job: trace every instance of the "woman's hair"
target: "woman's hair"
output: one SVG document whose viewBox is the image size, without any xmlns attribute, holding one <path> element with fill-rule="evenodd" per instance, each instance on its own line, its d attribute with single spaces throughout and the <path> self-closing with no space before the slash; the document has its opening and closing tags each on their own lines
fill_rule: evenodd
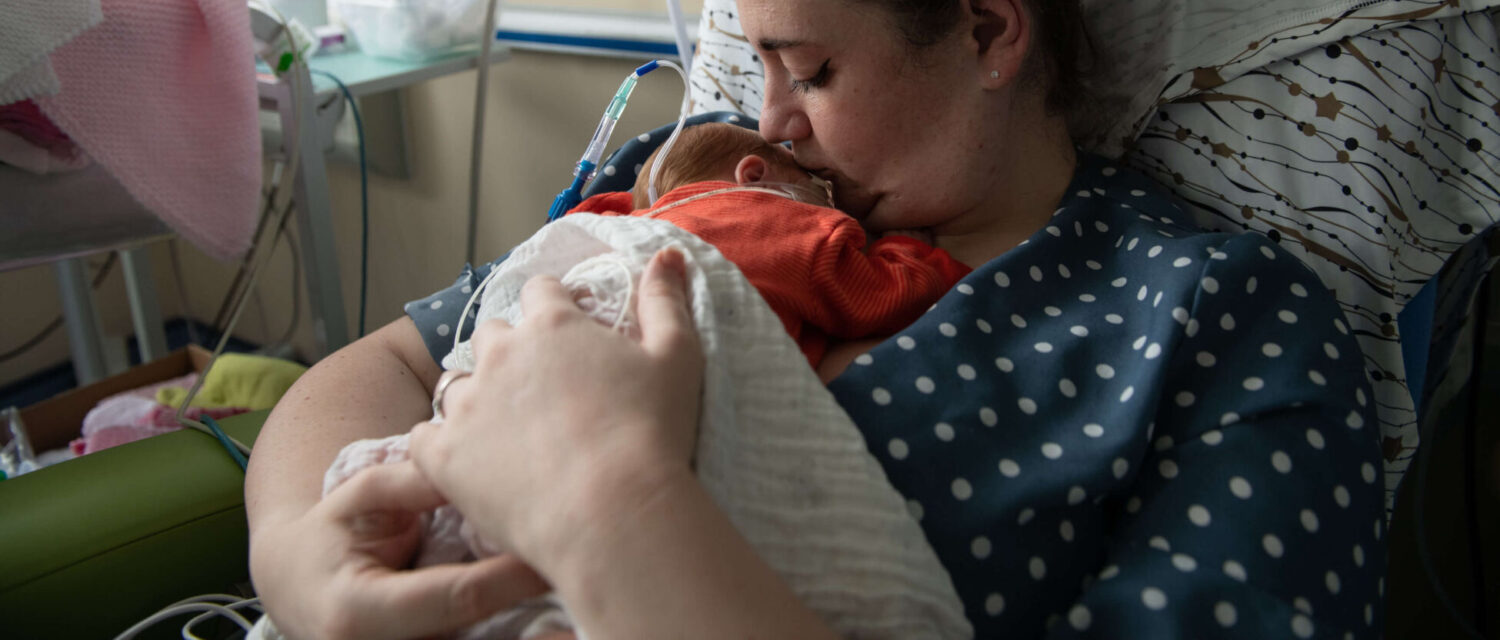
<svg viewBox="0 0 1500 640">
<path fill-rule="evenodd" d="M 1079 0 L 1022 0 L 1034 21 L 1033 46 L 1024 72 L 1046 87 L 1045 106 L 1052 113 L 1069 115 L 1085 101 L 1085 76 L 1094 65 L 1094 49 L 1083 22 Z M 961 18 L 961 6 L 954 0 L 857 0 L 883 7 L 911 48 L 920 49 L 936 44 L 951 34 Z"/>
<path fill-rule="evenodd" d="M 685 128 L 680 134 L 658 176 L 657 195 L 660 196 L 680 186 L 712 179 L 725 179 L 726 175 L 732 175 L 739 161 L 748 154 L 760 156 L 773 166 L 783 165 L 787 160 L 756 132 L 739 126 L 723 123 L 706 123 Z M 650 173 L 660 151 L 660 146 L 642 166 L 633 189 L 633 205 L 637 210 L 651 206 L 647 193 Z"/>
</svg>

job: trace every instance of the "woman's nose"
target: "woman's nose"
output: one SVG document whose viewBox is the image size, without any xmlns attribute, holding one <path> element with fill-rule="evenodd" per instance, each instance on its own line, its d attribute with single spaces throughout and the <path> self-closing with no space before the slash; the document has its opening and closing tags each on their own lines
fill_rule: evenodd
<svg viewBox="0 0 1500 640">
<path fill-rule="evenodd" d="M 798 141 L 808 138 L 811 134 L 811 125 L 806 113 L 792 100 L 768 90 L 763 105 L 759 126 L 762 137 L 771 142 Z"/>
</svg>

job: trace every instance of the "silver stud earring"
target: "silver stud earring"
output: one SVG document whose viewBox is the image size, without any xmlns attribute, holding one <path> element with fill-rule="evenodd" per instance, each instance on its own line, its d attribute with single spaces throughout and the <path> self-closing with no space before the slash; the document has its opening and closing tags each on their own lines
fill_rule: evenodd
<svg viewBox="0 0 1500 640">
<path fill-rule="evenodd" d="M 993 79 L 998 79 L 999 77 L 999 72 L 996 70 L 992 70 L 990 73 L 990 78 Z"/>
</svg>

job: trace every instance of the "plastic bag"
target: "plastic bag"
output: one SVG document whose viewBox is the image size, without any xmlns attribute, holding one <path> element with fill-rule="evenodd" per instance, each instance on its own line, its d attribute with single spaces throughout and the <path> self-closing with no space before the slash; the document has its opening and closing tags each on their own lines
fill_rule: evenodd
<svg viewBox="0 0 1500 640">
<path fill-rule="evenodd" d="M 0 479 L 18 476 L 35 470 L 39 467 L 18 409 L 14 407 L 9 407 L 3 410 L 5 426 L 0 429 L 0 475 Z"/>
<path fill-rule="evenodd" d="M 483 24 L 486 0 L 332 0 L 331 5 L 360 49 L 370 55 L 408 60 L 423 60 L 438 57 L 467 48 L 478 48 L 481 36 L 479 25 Z M 486 31 L 493 38 L 495 29 L 492 24 Z"/>
</svg>

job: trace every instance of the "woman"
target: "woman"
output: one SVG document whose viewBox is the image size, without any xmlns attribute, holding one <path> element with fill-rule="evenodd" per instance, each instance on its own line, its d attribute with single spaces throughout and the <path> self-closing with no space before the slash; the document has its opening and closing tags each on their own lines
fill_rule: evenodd
<svg viewBox="0 0 1500 640">
<path fill-rule="evenodd" d="M 1074 152 L 1063 115 L 1077 46 L 1076 6 L 1050 0 L 871 1 L 740 0 L 740 20 L 766 67 L 762 135 L 791 142 L 798 163 L 835 183 L 837 203 L 873 231 L 928 228 L 940 247 L 976 270 L 928 314 L 893 339 L 839 346 L 819 371 L 856 422 L 954 580 L 977 635 L 1246 636 L 1374 635 L 1378 630 L 1384 554 L 1376 440 L 1357 348 L 1317 279 L 1261 236 L 1202 234 L 1171 221 L 1182 214 L 1146 180 Z M 443 425 L 419 424 L 412 439 L 415 462 L 363 474 L 319 504 L 317 477 L 340 446 L 352 439 L 397 433 L 426 418 L 438 370 L 424 343 L 447 327 L 403 319 L 317 364 L 276 410 L 260 438 L 247 485 L 255 582 L 280 625 L 294 637 L 413 637 L 462 626 L 552 585 L 582 628 L 626 636 L 827 636 L 827 630 L 737 536 L 688 472 L 699 355 L 687 329 L 676 257 L 656 259 L 644 284 L 642 345 L 632 344 L 586 321 L 552 280 L 536 280 L 525 289 L 527 324 L 517 328 L 489 325 L 476 333 L 479 368 L 448 388 Z M 443 495 L 470 516 L 484 535 L 519 554 L 467 566 L 396 572 L 415 541 L 412 511 L 433 507 Z M 525 416 L 503 433 L 479 416 Z"/>
</svg>

